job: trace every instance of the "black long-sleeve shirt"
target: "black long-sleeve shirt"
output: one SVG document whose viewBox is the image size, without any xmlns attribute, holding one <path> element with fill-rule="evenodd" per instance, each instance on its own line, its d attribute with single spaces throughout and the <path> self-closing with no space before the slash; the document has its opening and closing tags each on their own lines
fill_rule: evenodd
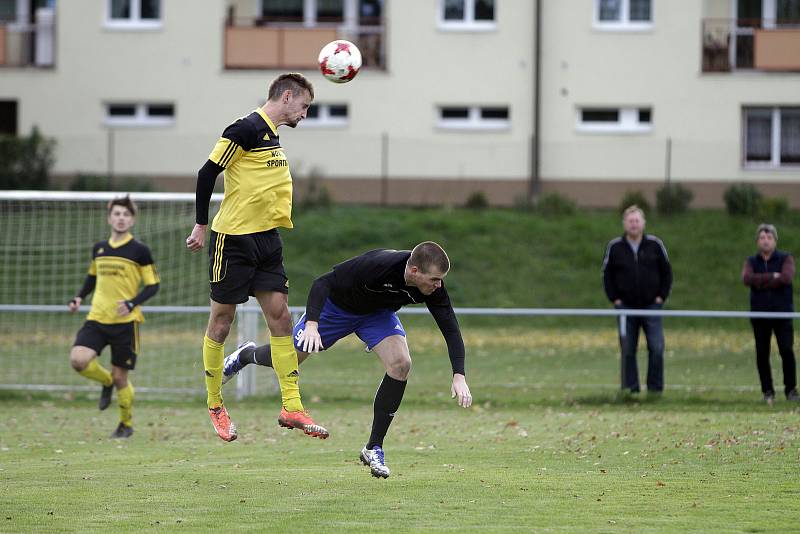
<svg viewBox="0 0 800 534">
<path fill-rule="evenodd" d="M 465 349 L 458 322 L 444 284 L 430 295 L 425 295 L 415 287 L 406 285 L 404 277 L 405 268 L 411 252 L 382 249 L 376 249 L 334 266 L 333 270 L 316 279 L 309 294 L 306 311 L 306 320 L 318 321 L 326 299 L 330 299 L 335 305 L 353 314 L 364 315 L 387 309 L 396 311 L 405 305 L 425 303 L 443 335 L 447 345 L 453 373 L 464 374 Z"/>
</svg>

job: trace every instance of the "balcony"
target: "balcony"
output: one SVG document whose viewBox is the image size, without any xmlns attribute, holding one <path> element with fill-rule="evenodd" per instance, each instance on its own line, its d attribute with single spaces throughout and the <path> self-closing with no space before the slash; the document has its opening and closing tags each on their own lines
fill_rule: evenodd
<svg viewBox="0 0 800 534">
<path fill-rule="evenodd" d="M 36 11 L 35 23 L 30 24 L 10 21 L 0 21 L 0 67 L 9 67 L 13 68 L 26 67 L 33 67 L 50 68 L 54 67 L 55 26 L 53 9 L 49 8 L 41 8 Z"/>
<path fill-rule="evenodd" d="M 800 71 L 800 21 L 775 20 L 761 19 L 704 19 L 702 27 L 702 72 L 728 72 L 740 70 L 751 70 L 769 72 L 785 72 Z"/>
<path fill-rule="evenodd" d="M 317 59 L 320 49 L 329 42 L 336 39 L 345 39 L 357 44 L 362 54 L 364 67 L 372 69 L 386 69 L 384 29 L 382 25 L 358 26 L 337 25 L 321 23 L 311 27 L 300 24 L 284 22 L 268 22 L 263 19 L 245 19 L 229 17 L 226 22 L 224 44 L 224 65 L 226 69 L 279 69 L 294 70 L 318 68 Z"/>
</svg>

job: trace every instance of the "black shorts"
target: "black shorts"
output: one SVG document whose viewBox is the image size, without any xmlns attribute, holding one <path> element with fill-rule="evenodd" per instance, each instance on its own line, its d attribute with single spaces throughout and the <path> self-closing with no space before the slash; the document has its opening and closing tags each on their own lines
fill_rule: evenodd
<svg viewBox="0 0 800 534">
<path fill-rule="evenodd" d="M 85 322 L 81 329 L 77 333 L 74 346 L 84 346 L 92 349 L 99 355 L 106 345 L 111 345 L 111 363 L 115 366 L 131 370 L 135 368 L 138 353 L 140 348 L 138 323 L 135 321 L 117 324 L 104 324 L 90 320 Z"/>
<path fill-rule="evenodd" d="M 288 280 L 283 266 L 282 241 L 276 228 L 268 231 L 251 234 L 235 235 L 211 232 L 209 252 L 210 259 L 209 268 L 209 277 L 211 298 L 216 302 L 226 304 L 238 304 L 246 302 L 249 296 L 261 291 L 272 291 L 288 294 Z"/>
</svg>

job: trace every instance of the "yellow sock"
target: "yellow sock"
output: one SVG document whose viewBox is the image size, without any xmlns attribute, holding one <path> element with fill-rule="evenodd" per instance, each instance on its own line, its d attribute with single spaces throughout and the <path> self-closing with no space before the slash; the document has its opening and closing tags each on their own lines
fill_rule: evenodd
<svg viewBox="0 0 800 534">
<path fill-rule="evenodd" d="M 128 385 L 124 388 L 117 390 L 117 394 L 120 414 L 120 420 L 125 426 L 132 427 L 132 407 L 134 396 L 134 387 L 129 381 Z"/>
<path fill-rule="evenodd" d="M 207 404 L 209 408 L 214 408 L 219 406 L 223 403 L 221 391 L 222 383 L 222 375 L 224 356 L 224 343 L 219 343 L 205 336 L 203 347 L 203 358 L 205 373 L 205 379 L 207 390 Z"/>
<path fill-rule="evenodd" d="M 99 382 L 105 386 L 110 386 L 113 382 L 111 373 L 101 365 L 99 363 L 96 359 L 92 359 L 85 369 L 79 372 L 79 374 L 95 381 Z"/>
<path fill-rule="evenodd" d="M 299 379 L 298 362 L 297 354 L 293 344 L 292 336 L 275 337 L 271 336 L 270 340 L 272 361 L 273 367 L 277 375 L 281 392 L 283 407 L 288 411 L 303 411 L 300 393 L 298 379 Z"/>
</svg>

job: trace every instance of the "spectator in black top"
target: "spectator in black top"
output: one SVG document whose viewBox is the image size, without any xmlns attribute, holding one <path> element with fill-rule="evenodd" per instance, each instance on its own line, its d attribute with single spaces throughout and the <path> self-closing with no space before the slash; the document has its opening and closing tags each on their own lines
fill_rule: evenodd
<svg viewBox="0 0 800 534">
<path fill-rule="evenodd" d="M 623 212 L 624 234 L 608 243 L 603 264 L 604 286 L 607 297 L 617 309 L 640 309 L 657 310 L 661 309 L 671 290 L 672 274 L 667 252 L 661 240 L 652 235 L 644 234 L 645 220 L 643 211 L 634 204 Z M 627 316 L 625 321 L 619 320 L 619 335 L 621 350 L 621 388 L 637 394 L 640 390 L 636 356 L 640 327 L 644 330 L 648 348 L 647 391 L 652 394 L 660 395 L 664 387 L 664 336 L 661 316 Z"/>
<path fill-rule="evenodd" d="M 312 353 L 329 348 L 340 339 L 354 332 L 382 360 L 386 373 L 375 395 L 372 433 L 360 456 L 363 463 L 370 466 L 373 476 L 386 478 L 390 475 L 384 459 L 383 441 L 392 420 L 401 403 L 411 365 L 411 359 L 403 327 L 395 312 L 405 305 L 425 303 L 445 338 L 453 373 L 451 393 L 461 407 L 468 408 L 473 401 L 465 377 L 464 363 L 465 352 L 458 322 L 442 281 L 450 269 L 449 257 L 438 244 L 428 241 L 418 245 L 411 251 L 379 249 L 367 252 L 337 265 L 328 273 L 316 279 L 309 293 L 306 312 L 294 327 L 294 343 L 301 363 Z M 249 342 L 227 357 L 223 369 L 225 383 L 249 363 L 271 366 L 270 346 L 255 347 L 255 343 Z"/>
<path fill-rule="evenodd" d="M 751 311 L 778 312 L 794 312 L 792 280 L 795 273 L 795 261 L 791 254 L 776 249 L 778 236 L 776 228 L 770 224 L 760 224 L 757 230 L 756 237 L 758 253 L 750 257 L 745 261 L 742 272 L 742 279 L 745 285 L 750 287 L 750 299 Z M 797 389 L 795 356 L 793 350 L 793 319 L 780 319 L 752 318 L 751 322 L 755 340 L 757 366 L 764 400 L 769 405 L 773 405 L 775 394 L 771 375 L 770 358 L 771 333 L 775 334 L 782 363 L 786 398 L 791 401 L 800 401 L 800 396 Z"/>
</svg>

